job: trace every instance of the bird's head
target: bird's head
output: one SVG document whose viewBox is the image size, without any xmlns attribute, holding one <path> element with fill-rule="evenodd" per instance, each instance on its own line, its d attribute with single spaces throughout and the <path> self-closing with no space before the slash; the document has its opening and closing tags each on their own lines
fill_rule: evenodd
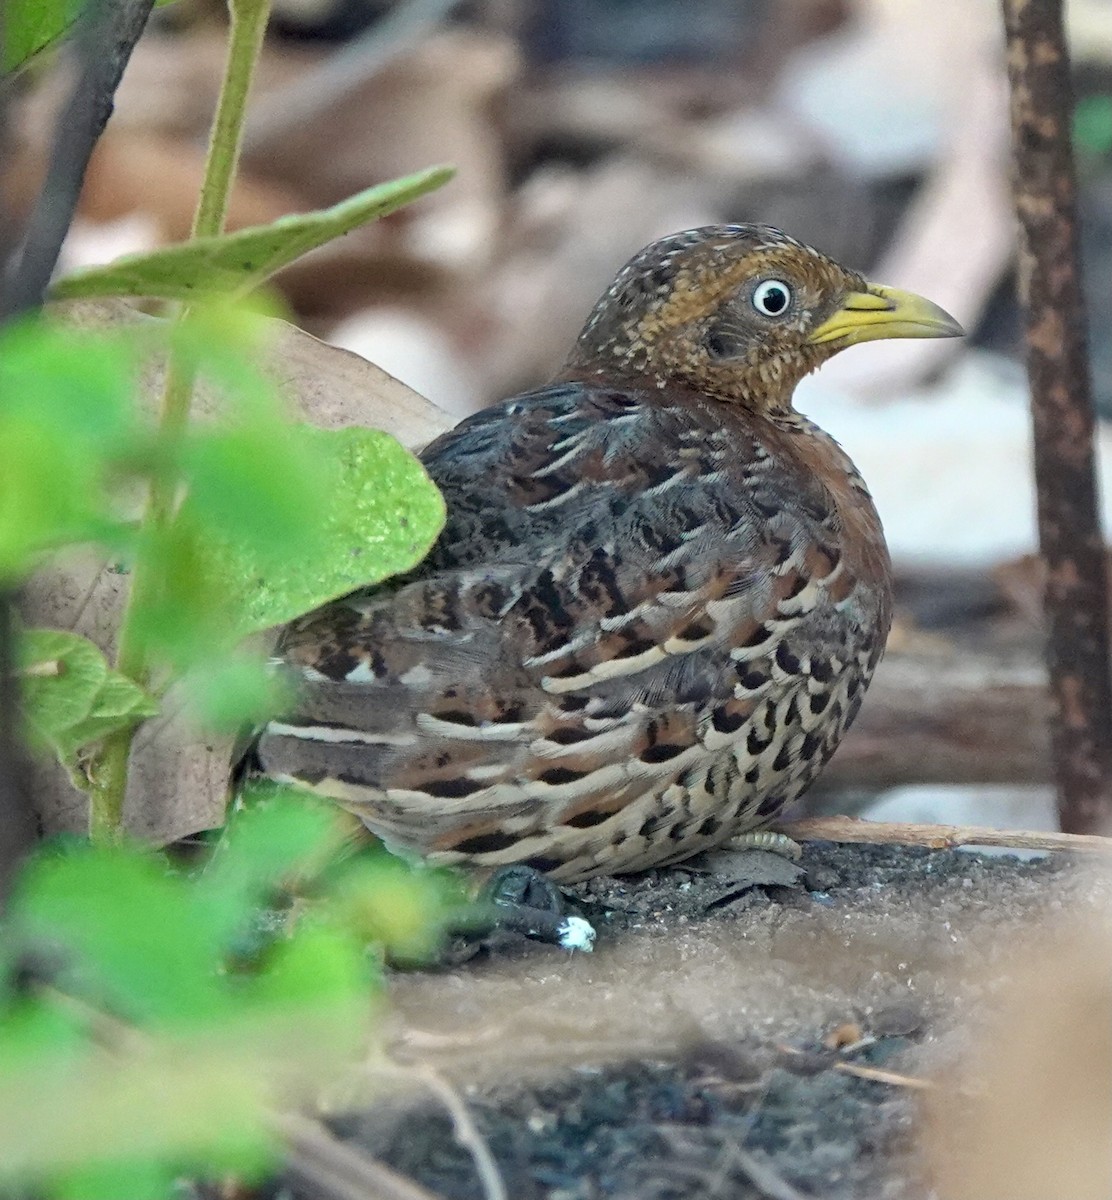
<svg viewBox="0 0 1112 1200">
<path fill-rule="evenodd" d="M 581 377 L 595 374 L 651 381 L 661 387 L 678 382 L 709 395 L 771 409 L 789 407 L 798 380 L 843 348 L 865 341 L 887 338 L 952 337 L 963 333 L 958 323 L 938 306 L 914 294 L 874 284 L 817 251 L 766 225 L 707 226 L 655 241 L 630 260 L 592 312 L 569 361 L 567 375 Z"/>
</svg>

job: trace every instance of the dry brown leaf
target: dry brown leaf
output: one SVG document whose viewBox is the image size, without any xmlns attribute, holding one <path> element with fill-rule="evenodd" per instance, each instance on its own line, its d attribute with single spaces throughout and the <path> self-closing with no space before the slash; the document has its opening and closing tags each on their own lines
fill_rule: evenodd
<svg viewBox="0 0 1112 1200">
<path fill-rule="evenodd" d="M 291 413 L 326 429 L 360 424 L 388 431 L 411 450 L 418 450 L 453 424 L 451 418 L 415 392 L 355 354 L 328 345 L 284 322 L 272 321 L 274 333 L 262 364 L 288 401 Z M 152 843 L 163 843 L 222 823 L 233 738 L 208 739 L 188 724 L 180 713 L 180 699 L 172 689 L 166 698 L 163 715 L 145 724 L 136 738 L 125 806 L 125 826 L 130 833 Z M 126 579 L 94 552 L 79 549 L 57 557 L 34 575 L 25 588 L 20 611 L 26 624 L 68 630 L 87 636 L 111 657 L 124 598 Z M 87 805 L 58 764 L 43 762 L 34 767 L 34 791 L 46 833 L 85 831 Z M 120 300 L 63 303 L 52 307 L 52 315 L 79 329 L 96 330 L 153 321 Z M 155 358 L 145 364 L 139 383 L 140 404 L 155 412 L 161 395 L 165 364 Z M 195 412 L 203 418 L 218 410 L 218 396 L 201 385 L 195 400 Z"/>
</svg>

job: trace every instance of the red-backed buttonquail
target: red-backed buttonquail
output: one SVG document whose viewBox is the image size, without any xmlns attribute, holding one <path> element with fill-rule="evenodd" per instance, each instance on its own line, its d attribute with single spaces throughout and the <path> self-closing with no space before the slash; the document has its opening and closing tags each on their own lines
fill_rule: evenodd
<svg viewBox="0 0 1112 1200">
<path fill-rule="evenodd" d="M 846 346 L 883 337 L 953 337 L 962 331 L 950 316 L 923 298 L 872 283 L 772 227 L 738 225 L 695 229 L 654 242 L 626 265 L 590 315 L 566 366 L 553 383 L 477 412 L 426 448 L 421 460 L 446 497 L 448 521 L 430 556 L 410 575 L 330 603 L 288 627 L 279 651 L 299 687 L 297 707 L 262 730 L 254 753 L 262 773 L 337 799 L 386 841 L 443 863 L 528 864 L 562 881 L 671 863 L 768 823 L 815 779 L 853 719 L 885 644 L 890 618 L 889 562 L 881 526 L 865 485 L 841 447 L 791 406 L 799 379 Z"/>
</svg>

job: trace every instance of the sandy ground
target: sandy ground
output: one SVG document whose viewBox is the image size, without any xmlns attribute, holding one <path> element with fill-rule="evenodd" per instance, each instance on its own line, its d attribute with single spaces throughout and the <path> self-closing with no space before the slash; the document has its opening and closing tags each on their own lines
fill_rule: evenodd
<svg viewBox="0 0 1112 1200">
<path fill-rule="evenodd" d="M 720 854 L 704 864 L 578 885 L 569 896 L 600 930 L 596 952 L 574 955 L 522 942 L 502 944 L 453 970 L 394 978 L 391 1058 L 433 1070 L 456 1089 L 490 1148 L 511 1199 L 738 1197 L 917 1200 L 932 1196 L 934 1162 L 921 1145 L 925 1106 L 953 1107 L 968 1092 L 960 1073 L 1026 969 L 1061 950 L 1063 922 L 1073 931 L 1095 927 L 1112 908 L 1111 876 L 1061 857 L 1026 862 L 961 852 L 812 844 L 797 868 L 769 855 Z M 440 1104 L 392 1095 L 336 1122 L 337 1131 L 436 1193 L 461 1200 L 487 1195 Z M 853 1073 L 864 1066 L 908 1077 L 882 1083 Z"/>
</svg>

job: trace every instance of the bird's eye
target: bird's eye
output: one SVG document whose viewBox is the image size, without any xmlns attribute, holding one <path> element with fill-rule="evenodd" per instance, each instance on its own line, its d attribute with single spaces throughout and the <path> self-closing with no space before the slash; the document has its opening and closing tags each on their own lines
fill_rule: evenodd
<svg viewBox="0 0 1112 1200">
<path fill-rule="evenodd" d="M 785 313 L 791 304 L 792 294 L 790 286 L 781 280 L 770 279 L 761 282 L 754 290 L 752 296 L 752 304 L 763 316 L 776 317 Z"/>
</svg>

